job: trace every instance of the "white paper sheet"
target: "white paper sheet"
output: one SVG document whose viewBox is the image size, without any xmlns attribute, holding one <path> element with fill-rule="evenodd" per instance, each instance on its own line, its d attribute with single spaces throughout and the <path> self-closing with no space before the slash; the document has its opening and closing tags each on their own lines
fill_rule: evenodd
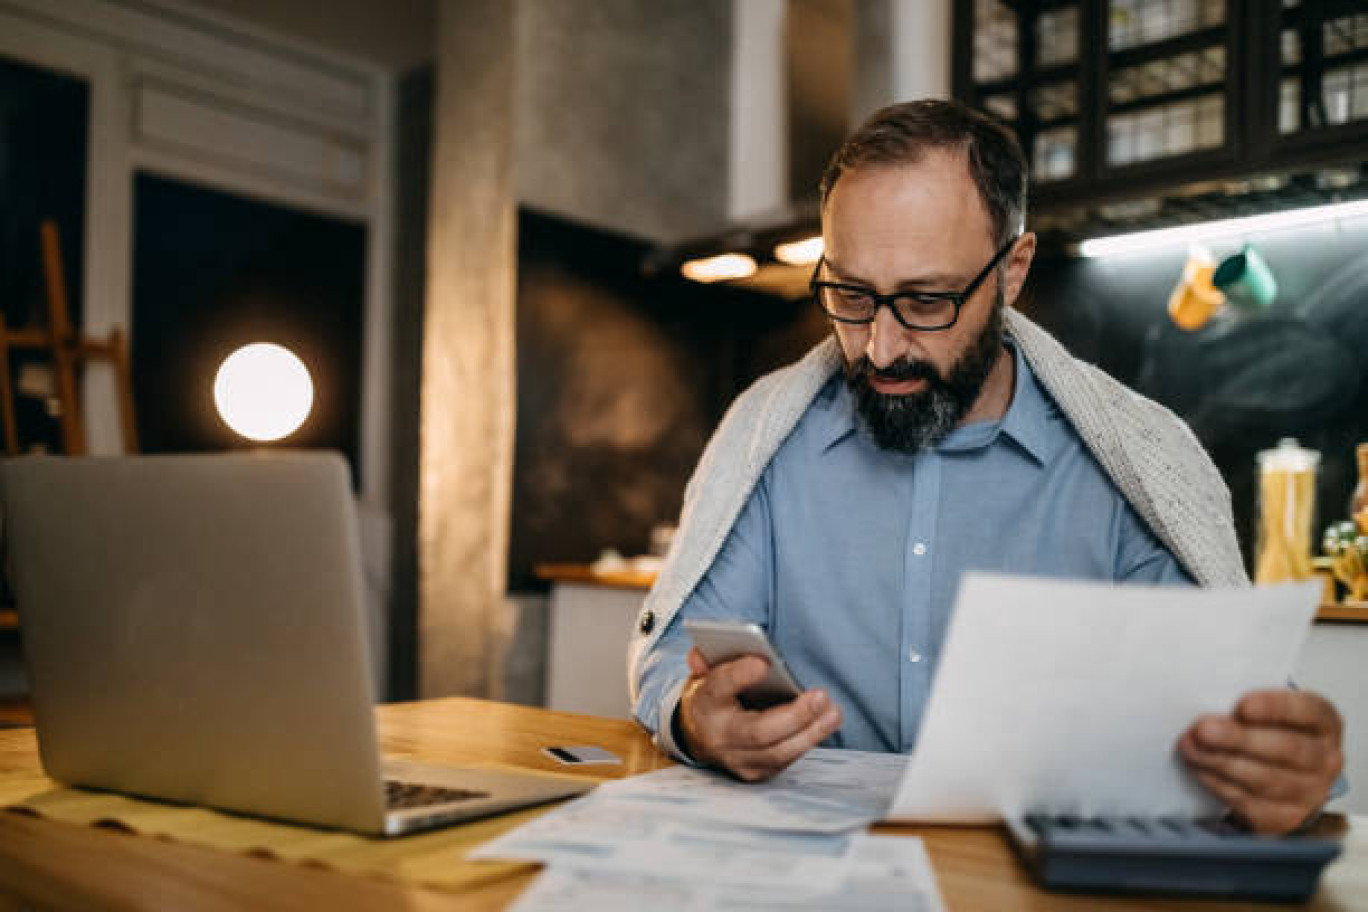
<svg viewBox="0 0 1368 912">
<path fill-rule="evenodd" d="M 467 856 L 473 860 L 514 860 L 606 870 L 646 872 L 667 871 L 674 877 L 709 883 L 728 883 L 767 888 L 775 887 L 821 889 L 840 882 L 847 876 L 850 854 L 858 834 L 826 834 L 783 832 L 681 819 L 629 800 L 621 802 L 602 790 L 542 816 L 476 849 Z"/>
<path fill-rule="evenodd" d="M 512 912 L 637 912 L 643 908 L 656 912 L 702 912 L 709 909 L 725 912 L 753 912 L 760 909 L 776 909 L 791 912 L 944 912 L 944 907 L 922 840 L 909 837 L 855 835 L 850 860 L 850 874 L 841 882 L 816 890 L 797 890 L 783 883 L 749 887 L 717 883 L 707 878 L 683 877 L 666 868 L 643 871 L 622 871 L 558 866 L 543 873 L 512 907 Z"/>
<path fill-rule="evenodd" d="M 625 801 L 631 801 L 652 812 L 765 829 L 833 833 L 859 828 L 885 816 L 908 760 L 900 755 L 818 748 L 811 751 L 775 778 L 763 783 L 742 783 L 712 771 L 680 766 L 604 784 L 599 791 Z"/>
<path fill-rule="evenodd" d="M 1199 714 L 1229 712 L 1244 692 L 1286 686 L 1318 602 L 1320 583 L 1241 589 L 1119 586 L 971 574 L 963 581 L 916 749 L 888 817 L 897 821 L 986 822 L 1032 810 L 1085 814 L 1204 815 L 1220 809 L 1185 769 L 1174 745 Z"/>
</svg>

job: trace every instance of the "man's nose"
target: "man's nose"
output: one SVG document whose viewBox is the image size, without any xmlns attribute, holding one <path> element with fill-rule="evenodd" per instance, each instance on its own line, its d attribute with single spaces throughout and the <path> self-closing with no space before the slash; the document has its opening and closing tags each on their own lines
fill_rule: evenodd
<svg viewBox="0 0 1368 912">
<path fill-rule="evenodd" d="M 908 330 L 897 321 L 890 306 L 882 306 L 876 311 L 873 322 L 869 326 L 869 336 L 866 348 L 866 355 L 875 368 L 884 369 L 906 353 L 908 345 L 907 338 Z"/>
</svg>

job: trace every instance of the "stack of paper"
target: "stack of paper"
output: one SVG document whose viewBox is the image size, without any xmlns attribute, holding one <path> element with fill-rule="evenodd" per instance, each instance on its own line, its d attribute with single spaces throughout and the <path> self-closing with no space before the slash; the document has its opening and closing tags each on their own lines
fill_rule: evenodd
<svg viewBox="0 0 1368 912">
<path fill-rule="evenodd" d="M 515 907 L 518 912 L 592 908 L 602 912 L 650 907 L 654 912 L 709 909 L 920 910 L 939 912 L 944 909 L 922 843 L 915 838 L 870 836 L 862 829 L 884 815 L 907 761 L 903 756 L 817 749 L 770 782 L 746 785 L 708 771 L 677 767 L 604 785 L 592 794 L 545 815 L 475 850 L 471 859 L 537 861 L 549 867 Z"/>
</svg>

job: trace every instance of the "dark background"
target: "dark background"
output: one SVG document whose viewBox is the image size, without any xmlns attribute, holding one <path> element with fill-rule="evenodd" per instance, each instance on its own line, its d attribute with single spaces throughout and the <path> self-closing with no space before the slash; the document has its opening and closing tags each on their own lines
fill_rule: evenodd
<svg viewBox="0 0 1368 912">
<path fill-rule="evenodd" d="M 213 403 L 212 382 L 223 359 L 244 344 L 269 341 L 290 349 L 306 364 L 316 392 L 310 417 L 284 444 L 308 448 L 324 447 L 343 451 L 358 478 L 362 332 L 367 231 L 359 224 L 319 216 L 141 173 L 135 180 L 132 363 L 140 442 L 149 453 L 224 450 L 261 446 L 238 435 L 222 422 Z"/>
<path fill-rule="evenodd" d="M 517 420 L 508 587 L 514 591 L 542 587 L 531 571 L 536 562 L 591 561 L 610 546 L 627 555 L 646 553 L 651 526 L 676 521 L 686 483 L 709 435 L 734 397 L 758 376 L 798 357 L 826 328 L 815 309 L 754 292 L 687 282 L 674 275 L 646 277 L 640 268 L 648 248 L 640 242 L 525 209 L 519 213 L 519 270 L 517 300 Z"/>
<path fill-rule="evenodd" d="M 1083 260 L 1053 256 L 1038 261 L 1021 302 L 1022 309 L 1056 335 L 1076 356 L 1095 363 L 1126 384 L 1174 410 L 1187 421 L 1212 456 L 1232 490 L 1236 523 L 1249 567 L 1252 556 L 1257 508 L 1256 453 L 1291 435 L 1322 454 L 1313 542 L 1317 544 L 1325 524 L 1348 517 L 1348 503 L 1356 481 L 1355 444 L 1368 439 L 1368 255 L 1368 219 L 1262 234 L 1251 239 L 1272 270 L 1279 285 L 1278 296 L 1266 314 L 1248 317 L 1229 308 L 1204 328 L 1191 334 L 1175 327 L 1166 315 L 1167 298 L 1183 269 L 1185 249 L 1134 258 Z M 1239 251 L 1240 241 L 1220 241 L 1208 245 L 1218 259 Z"/>
<path fill-rule="evenodd" d="M 87 135 L 89 88 L 84 82 L 69 76 L 0 59 L 0 311 L 9 327 L 48 326 L 47 296 L 42 267 L 39 227 L 43 219 L 52 218 L 58 224 L 70 316 L 74 325 L 79 327 L 83 310 L 83 284 Z M 35 446 L 61 452 L 60 428 L 39 399 L 16 397 L 16 420 L 21 451 Z M 25 362 L 51 363 L 43 354 L 16 353 L 11 359 L 12 380 Z"/>
</svg>

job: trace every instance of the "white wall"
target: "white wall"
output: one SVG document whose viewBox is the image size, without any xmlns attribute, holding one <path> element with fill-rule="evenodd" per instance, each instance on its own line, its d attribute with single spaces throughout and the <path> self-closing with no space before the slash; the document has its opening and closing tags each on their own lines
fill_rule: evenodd
<svg viewBox="0 0 1368 912">
<path fill-rule="evenodd" d="M 1335 703 L 1345 722 L 1346 775 L 1350 786 L 1349 794 L 1330 805 L 1331 809 L 1348 813 L 1368 814 L 1368 624 L 1318 623 L 1313 627 L 1300 659 L 1295 677 L 1299 686 L 1322 693 Z"/>
</svg>

